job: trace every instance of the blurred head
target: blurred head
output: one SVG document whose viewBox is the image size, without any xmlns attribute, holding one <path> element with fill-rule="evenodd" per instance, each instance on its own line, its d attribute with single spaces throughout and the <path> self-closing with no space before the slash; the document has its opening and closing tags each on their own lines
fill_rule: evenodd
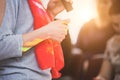
<svg viewBox="0 0 120 80">
<path fill-rule="evenodd" d="M 116 1 L 116 3 L 114 3 L 111 7 L 109 12 L 111 19 L 111 20 L 113 24 L 113 28 L 114 28 L 116 32 L 120 33 L 120 4 L 119 6 L 120 0 L 117 1 L 117 0 Z"/>
<path fill-rule="evenodd" d="M 98 16 L 103 17 L 107 17 L 109 13 L 109 10 L 112 4 L 112 0 L 96 0 L 96 5 L 98 13 Z"/>
</svg>

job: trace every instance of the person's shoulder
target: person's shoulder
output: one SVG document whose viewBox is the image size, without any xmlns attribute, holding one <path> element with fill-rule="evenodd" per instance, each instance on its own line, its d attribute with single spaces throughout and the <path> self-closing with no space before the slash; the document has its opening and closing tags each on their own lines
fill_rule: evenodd
<svg viewBox="0 0 120 80">
<path fill-rule="evenodd" d="M 95 19 L 92 19 L 88 21 L 83 25 L 86 26 L 90 26 L 93 25 L 91 26 L 95 25 Z"/>
<path fill-rule="evenodd" d="M 84 30 L 85 29 L 86 30 L 90 28 L 93 28 L 95 25 L 95 20 L 93 19 L 89 20 L 88 22 L 84 23 L 81 29 Z"/>
<path fill-rule="evenodd" d="M 12 5 L 12 7 L 15 7 L 19 5 L 20 0 L 6 0 L 6 1 L 8 5 Z"/>
</svg>

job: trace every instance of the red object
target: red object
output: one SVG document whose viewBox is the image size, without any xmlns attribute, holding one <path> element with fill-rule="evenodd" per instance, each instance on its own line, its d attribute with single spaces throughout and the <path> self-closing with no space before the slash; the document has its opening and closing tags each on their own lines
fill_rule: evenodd
<svg viewBox="0 0 120 80">
<path fill-rule="evenodd" d="M 35 48 L 35 52 L 39 67 L 43 70 L 46 69 L 51 68 L 52 77 L 54 78 L 58 78 L 62 75 L 58 72 L 64 67 L 64 61 L 62 49 L 60 44 L 59 43 L 54 41 L 50 39 L 46 39 L 48 40 L 45 40 L 37 45 Z M 37 29 L 42 27 L 52 21 L 52 19 L 45 9 L 41 3 L 41 1 L 39 0 L 28 0 L 30 8 L 34 18 L 34 29 Z"/>
</svg>

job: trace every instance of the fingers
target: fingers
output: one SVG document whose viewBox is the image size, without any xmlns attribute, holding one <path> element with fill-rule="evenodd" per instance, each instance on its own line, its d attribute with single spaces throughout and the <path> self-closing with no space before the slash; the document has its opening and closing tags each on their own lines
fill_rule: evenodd
<svg viewBox="0 0 120 80">
<path fill-rule="evenodd" d="M 52 37 L 52 40 L 59 42 L 61 42 L 65 39 L 65 35 L 63 34 L 57 34 L 57 35 Z M 59 36 L 58 37 L 58 35 L 59 35 Z"/>
<path fill-rule="evenodd" d="M 73 1 L 71 0 L 64 0 L 67 2 L 73 3 Z M 60 1 L 58 0 L 50 0 L 56 2 L 56 1 Z"/>
<path fill-rule="evenodd" d="M 65 25 L 68 25 L 70 23 L 70 19 L 67 19 L 63 20 L 55 20 Z"/>
<path fill-rule="evenodd" d="M 63 41 L 63 40 L 67 34 L 68 26 L 68 25 L 70 22 L 70 20 L 68 19 L 64 20 L 58 20 L 54 21 L 49 24 L 49 28 L 51 32 L 49 32 L 49 34 L 50 38 L 54 40 L 59 42 Z"/>
<path fill-rule="evenodd" d="M 66 32 L 68 29 L 68 24 L 70 23 L 70 19 L 65 19 L 67 20 L 56 20 L 57 22 L 57 24 L 61 24 L 60 28 L 61 27 L 63 27 L 65 30 Z"/>
<path fill-rule="evenodd" d="M 70 19 L 65 19 L 67 20 L 62 20 L 62 23 L 66 25 L 68 25 L 70 23 Z"/>
<path fill-rule="evenodd" d="M 71 0 L 65 0 L 66 2 L 70 2 L 72 5 L 73 1 Z"/>
</svg>

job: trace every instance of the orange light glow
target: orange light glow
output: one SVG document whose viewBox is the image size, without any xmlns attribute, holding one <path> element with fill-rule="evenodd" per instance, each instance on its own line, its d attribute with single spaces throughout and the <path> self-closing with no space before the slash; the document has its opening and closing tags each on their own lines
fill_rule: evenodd
<svg viewBox="0 0 120 80">
<path fill-rule="evenodd" d="M 71 39 L 73 44 L 75 44 L 77 39 L 78 34 L 80 29 L 83 25 L 84 24 L 90 20 L 91 19 L 95 17 L 96 17 L 97 13 L 96 15 L 95 3 L 94 5 L 94 0 L 73 0 L 73 9 L 74 7 L 73 11 L 72 11 L 68 13 L 67 14 L 64 10 L 63 13 L 60 14 L 56 17 L 63 19 L 70 18 L 71 22 L 69 28 Z"/>
<path fill-rule="evenodd" d="M 78 33 L 83 24 L 84 24 L 91 19 L 97 16 L 96 10 L 95 7 L 95 0 L 72 0 L 73 2 L 73 9 L 74 7 L 73 11 L 72 11 L 68 13 L 65 12 L 67 11 L 64 11 L 58 15 L 57 16 L 58 19 L 65 19 L 70 18 L 71 22 L 69 28 L 71 39 L 73 44 L 75 44 L 77 39 Z M 46 7 L 49 0 L 42 0 L 45 6 Z"/>
</svg>

